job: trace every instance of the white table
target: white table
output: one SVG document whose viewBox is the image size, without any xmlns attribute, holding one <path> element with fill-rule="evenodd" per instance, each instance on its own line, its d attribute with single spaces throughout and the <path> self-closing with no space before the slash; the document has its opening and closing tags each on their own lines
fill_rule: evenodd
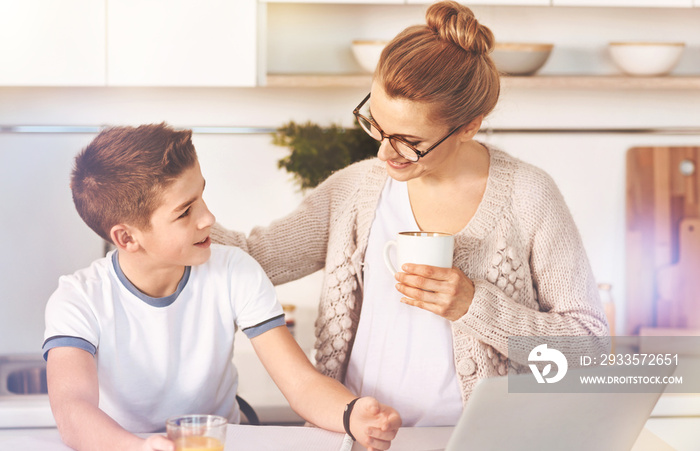
<svg viewBox="0 0 700 451">
<path fill-rule="evenodd" d="M 263 426 L 229 425 L 227 437 L 227 448 L 235 450 L 278 451 L 282 450 L 327 451 L 338 451 L 344 435 L 315 428 L 280 426 Z M 0 429 L 0 451 L 71 451 L 61 441 L 58 431 L 54 428 L 29 428 L 25 429 Z M 438 428 L 402 428 L 392 444 L 391 451 L 430 451 L 443 449 L 446 445 L 453 428 L 448 427 Z M 645 427 L 632 451 L 671 451 L 675 449 L 679 451 L 698 449 L 688 442 L 688 447 L 672 448 Z M 361 451 L 363 448 L 356 444 L 352 451 Z"/>
</svg>

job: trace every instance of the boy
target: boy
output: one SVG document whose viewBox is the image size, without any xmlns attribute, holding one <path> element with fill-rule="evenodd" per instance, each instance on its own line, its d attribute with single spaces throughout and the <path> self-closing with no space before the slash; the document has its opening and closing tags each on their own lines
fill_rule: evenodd
<svg viewBox="0 0 700 451">
<path fill-rule="evenodd" d="M 50 402 L 63 442 L 78 450 L 174 450 L 173 443 L 158 434 L 144 440 L 131 433 L 163 431 L 166 418 L 180 413 L 209 413 L 223 416 L 233 423 L 240 422 L 236 400 L 237 373 L 232 361 L 234 330 L 239 326 L 251 340 L 257 355 L 294 410 L 308 421 L 326 429 L 344 431 L 344 408 L 355 398 L 342 384 L 315 371 L 288 331 L 274 289 L 257 262 L 238 248 L 212 245 L 208 234 L 215 220 L 203 200 L 204 181 L 191 140 L 191 131 L 176 131 L 163 124 L 113 128 L 102 132 L 76 157 L 71 183 L 74 202 L 81 217 L 97 234 L 116 245 L 116 250 L 73 275 L 62 277 L 46 308 L 45 354 Z M 398 412 L 371 398 L 360 398 L 350 411 L 349 430 L 363 446 L 386 450 L 401 424 Z"/>
</svg>

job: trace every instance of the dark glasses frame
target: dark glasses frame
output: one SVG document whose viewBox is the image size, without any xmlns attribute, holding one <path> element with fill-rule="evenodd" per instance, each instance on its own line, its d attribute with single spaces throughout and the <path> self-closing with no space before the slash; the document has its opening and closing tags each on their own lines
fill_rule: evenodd
<svg viewBox="0 0 700 451">
<path fill-rule="evenodd" d="M 387 138 L 393 149 L 402 157 L 414 163 L 429 153 L 437 147 L 454 133 L 461 128 L 459 126 L 453 129 L 446 135 L 434 144 L 424 151 L 417 150 L 415 146 L 409 143 L 404 139 L 399 136 L 386 134 L 374 120 L 360 114 L 360 110 L 370 98 L 371 94 L 370 92 L 353 111 L 353 114 L 364 131 L 373 138 L 380 142 Z M 404 155 L 397 147 L 396 143 L 397 141 L 411 150 L 415 153 L 415 159 L 410 155 Z M 372 134 L 371 129 L 368 128 L 363 121 L 367 122 L 378 131 L 380 135 L 379 139 Z"/>
</svg>

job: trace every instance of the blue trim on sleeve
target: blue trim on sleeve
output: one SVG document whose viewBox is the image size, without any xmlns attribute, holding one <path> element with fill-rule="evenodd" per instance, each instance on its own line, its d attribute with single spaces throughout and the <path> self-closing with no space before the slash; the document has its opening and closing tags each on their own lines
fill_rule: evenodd
<svg viewBox="0 0 700 451">
<path fill-rule="evenodd" d="M 126 289 L 142 301 L 151 306 L 160 308 L 169 306 L 174 302 L 185 287 L 189 279 L 191 271 L 191 266 L 186 266 L 182 277 L 178 284 L 175 292 L 171 295 L 159 298 L 150 297 L 142 292 L 134 285 L 128 279 L 122 271 L 118 262 L 118 252 L 114 251 L 112 255 L 112 264 L 119 280 Z"/>
<path fill-rule="evenodd" d="M 42 351 L 44 360 L 47 360 L 49 350 L 58 347 L 72 347 L 84 350 L 90 353 L 94 356 L 97 349 L 93 344 L 83 338 L 71 336 L 54 336 L 47 339 L 42 346 Z"/>
<path fill-rule="evenodd" d="M 256 325 L 242 329 L 242 330 L 249 339 L 256 337 L 272 329 L 286 324 L 284 314 L 274 317 Z"/>
</svg>

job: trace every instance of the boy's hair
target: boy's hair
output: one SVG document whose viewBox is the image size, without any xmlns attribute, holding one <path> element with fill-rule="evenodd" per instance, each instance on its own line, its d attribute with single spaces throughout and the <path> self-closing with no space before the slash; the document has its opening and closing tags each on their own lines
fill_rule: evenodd
<svg viewBox="0 0 700 451">
<path fill-rule="evenodd" d="M 162 192 L 177 177 L 196 162 L 197 156 L 191 140 L 192 130 L 174 130 L 165 123 L 128 127 L 115 127 L 104 130 L 84 149 L 75 158 L 71 181 L 72 195 L 77 211 L 86 224 L 102 238 L 111 242 L 110 231 L 116 224 L 125 223 L 143 230 L 150 229 L 152 213 L 160 206 Z"/>
</svg>

